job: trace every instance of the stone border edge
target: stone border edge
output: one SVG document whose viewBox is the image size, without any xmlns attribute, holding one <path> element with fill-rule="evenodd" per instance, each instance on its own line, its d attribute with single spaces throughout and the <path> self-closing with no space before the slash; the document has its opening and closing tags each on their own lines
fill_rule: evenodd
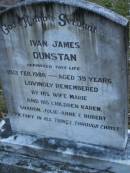
<svg viewBox="0 0 130 173">
<path fill-rule="evenodd" d="M 8 11 L 12 9 L 18 8 L 19 7 L 33 4 L 46 3 L 52 3 L 68 5 L 75 7 L 73 6 L 80 8 L 90 11 L 96 14 L 106 18 L 107 19 L 112 21 L 122 26 L 127 27 L 128 27 L 128 19 L 114 12 L 113 11 L 103 7 L 94 3 L 83 0 L 53 0 L 23 0 L 22 2 L 18 2 L 17 4 L 7 8 L 0 13 L 0 15 L 3 14 Z"/>
</svg>

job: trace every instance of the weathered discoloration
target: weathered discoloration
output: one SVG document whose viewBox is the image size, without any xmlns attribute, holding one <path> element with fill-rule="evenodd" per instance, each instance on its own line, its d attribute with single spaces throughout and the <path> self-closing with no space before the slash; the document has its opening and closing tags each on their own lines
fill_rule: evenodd
<svg viewBox="0 0 130 173">
<path fill-rule="evenodd" d="M 15 134 L 6 139 L 2 138 L 0 145 L 0 169 L 1 173 L 7 173 L 13 171 L 19 172 L 24 171 L 28 173 L 37 172 L 35 173 L 49 171 L 53 173 L 59 171 L 69 173 L 83 172 L 84 173 L 97 173 L 101 172 L 106 173 L 129 173 L 130 165 L 130 151 L 129 153 L 130 145 L 130 140 L 128 140 L 128 144 L 126 150 L 126 151 L 111 150 L 106 148 L 95 147 L 89 146 L 76 146 L 75 143 L 61 140 L 51 139 L 41 139 L 37 137 L 17 134 Z M 8 169 L 4 168 L 8 167 Z"/>
<path fill-rule="evenodd" d="M 127 44 L 124 40 L 126 34 L 128 21 L 122 17 L 102 8 L 90 3 L 85 3 L 82 1 L 71 2 L 59 0 L 61 1 L 38 1 L 37 3 L 29 2 L 24 3 L 17 8 L 13 8 L 1 14 L 1 37 L 4 42 L 5 49 L 3 46 L 0 48 L 3 54 L 1 57 L 1 77 L 4 85 L 10 118 L 13 130 L 26 133 L 41 135 L 48 137 L 60 138 L 77 142 L 118 148 L 119 149 L 124 149 L 127 142 L 127 78 L 127 68 L 126 64 L 127 58 L 126 52 Z M 30 45 L 30 40 L 34 40 L 47 41 L 47 46 L 34 46 Z M 88 114 L 92 116 L 105 116 L 105 121 L 98 121 L 91 119 L 84 118 L 84 114 Z M 88 80 L 91 78 L 108 78 L 112 83 L 105 83 Z M 86 96 L 86 100 L 79 99 L 70 101 L 69 96 L 73 93 L 79 98 L 84 98 L 80 96 Z M 75 114 L 75 118 L 65 116 L 65 111 Z M 55 42 L 61 42 L 59 47 L 53 44 Z M 69 41 L 69 47 L 62 47 L 63 43 L 67 46 Z M 29 122 L 32 126 L 27 126 Z M 51 68 L 48 67 L 51 63 Z"/>
<path fill-rule="evenodd" d="M 5 12 L 11 9 L 12 8 L 16 8 L 22 5 L 25 6 L 29 5 L 29 4 L 33 5 L 31 4 L 35 3 L 33 4 L 46 2 L 49 3 L 54 3 L 65 4 L 70 5 L 75 7 L 76 6 L 93 12 L 98 14 L 99 15 L 104 16 L 104 17 L 109 19 L 122 25 L 127 25 L 128 21 L 127 19 L 119 15 L 118 15 L 110 10 L 109 10 L 98 5 L 93 3 L 87 2 L 84 0 L 76 1 L 78 0 L 69 0 L 71 1 L 63 0 L 36 0 L 38 1 L 32 0 L 22 0 L 24 1 L 20 2 L 13 7 L 10 8 L 5 10 Z"/>
</svg>

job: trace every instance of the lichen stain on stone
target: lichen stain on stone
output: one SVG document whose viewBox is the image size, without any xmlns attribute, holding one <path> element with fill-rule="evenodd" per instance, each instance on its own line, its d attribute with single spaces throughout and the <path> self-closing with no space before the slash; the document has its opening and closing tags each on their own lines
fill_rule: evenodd
<svg viewBox="0 0 130 173">
<path fill-rule="evenodd" d="M 85 11 L 84 10 L 80 8 L 76 8 L 73 13 L 72 15 L 77 21 L 81 21 L 83 24 L 85 20 L 84 15 L 85 15 Z"/>
</svg>

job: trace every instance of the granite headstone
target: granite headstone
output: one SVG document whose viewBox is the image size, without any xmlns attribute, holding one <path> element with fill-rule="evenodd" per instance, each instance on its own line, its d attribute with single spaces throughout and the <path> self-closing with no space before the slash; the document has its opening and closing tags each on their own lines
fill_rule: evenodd
<svg viewBox="0 0 130 173">
<path fill-rule="evenodd" d="M 93 4 L 93 9 L 90 4 L 84 1 L 50 0 L 43 0 L 41 1 L 31 1 L 23 5 L 15 7 L 5 12 L 0 15 L 0 39 L 1 43 L 0 50 L 0 75 L 5 95 L 8 111 L 8 117 L 10 118 L 13 131 L 51 138 L 64 139 L 73 141 L 77 143 L 98 145 L 122 149 L 126 147 L 128 133 L 127 100 L 127 45 L 128 21 L 123 17 L 103 8 Z"/>
</svg>

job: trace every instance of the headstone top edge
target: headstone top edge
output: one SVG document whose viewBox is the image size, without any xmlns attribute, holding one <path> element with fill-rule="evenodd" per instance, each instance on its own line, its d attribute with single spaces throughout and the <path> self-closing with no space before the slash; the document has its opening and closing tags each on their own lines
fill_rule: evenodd
<svg viewBox="0 0 130 173">
<path fill-rule="evenodd" d="M 1 15 L 10 10 L 18 7 L 34 4 L 41 3 L 47 3 L 45 2 L 52 3 L 50 2 L 54 3 L 67 5 L 74 6 L 85 9 L 94 13 L 112 21 L 122 26 L 127 27 L 129 22 L 127 18 L 124 17 L 119 14 L 118 14 L 113 11 L 101 6 L 96 4 L 96 3 L 89 2 L 84 0 L 36 0 L 38 1 L 34 0 L 24 0 L 21 2 L 17 3 L 17 4 L 10 7 L 1 12 L 0 15 Z"/>
</svg>

